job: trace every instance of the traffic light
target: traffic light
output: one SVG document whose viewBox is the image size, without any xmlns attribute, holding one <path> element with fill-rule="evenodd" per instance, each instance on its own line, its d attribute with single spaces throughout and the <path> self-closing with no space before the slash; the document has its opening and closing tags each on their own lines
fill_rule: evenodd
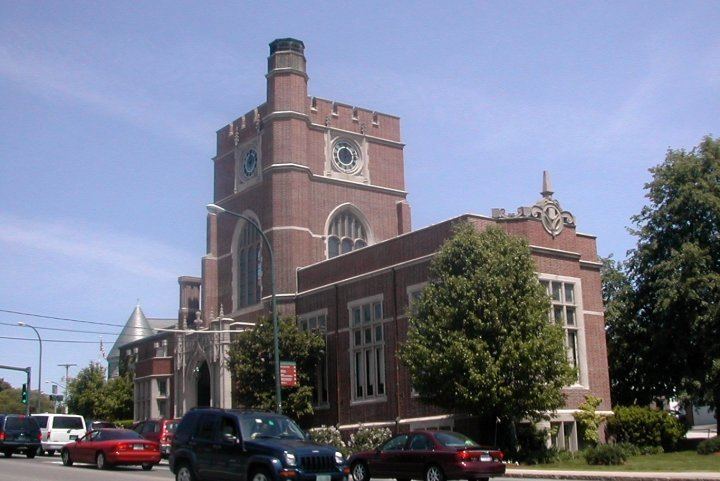
<svg viewBox="0 0 720 481">
<path fill-rule="evenodd" d="M 21 400 L 23 404 L 28 404 L 28 389 L 27 384 L 23 384 L 22 387 L 22 389 Z"/>
</svg>

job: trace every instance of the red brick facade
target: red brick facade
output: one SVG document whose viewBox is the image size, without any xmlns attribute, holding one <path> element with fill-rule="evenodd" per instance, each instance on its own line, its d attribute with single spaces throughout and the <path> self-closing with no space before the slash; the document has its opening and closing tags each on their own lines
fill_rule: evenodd
<svg viewBox="0 0 720 481">
<path fill-rule="evenodd" d="M 407 333 L 408 289 L 426 282 L 428 262 L 450 234 L 453 221 L 468 220 L 480 230 L 493 224 L 528 240 L 540 277 L 574 284 L 578 297 L 579 332 L 583 374 L 577 386 L 567 388 L 567 415 L 590 393 L 603 399 L 601 410 L 611 409 L 598 256 L 594 237 L 575 232 L 574 219 L 562 221 L 557 232 L 552 232 L 529 209 L 518 215 L 487 217 L 466 215 L 411 232 L 410 207 L 406 201 L 403 150 L 398 117 L 308 96 L 303 42 L 287 39 L 273 42 L 268 63 L 266 102 L 217 131 L 217 154 L 214 159 L 214 204 L 255 219 L 269 239 L 274 255 L 276 288 L 282 313 L 301 316 L 321 310 L 327 322 L 328 388 L 329 403 L 318 409 L 312 423 L 336 424 L 350 428 L 360 422 L 411 425 L 417 420 L 443 417 L 440 410 L 422 404 L 412 395 L 407 370 L 397 363 L 395 354 Z M 271 290 L 267 251 L 262 253 L 262 303 L 243 306 L 238 300 L 237 232 L 244 222 L 229 214 L 208 214 L 208 250 L 203 260 L 201 306 L 205 327 L 222 313 L 236 321 L 251 322 L 267 312 Z M 353 401 L 350 315 L 349 304 L 366 297 L 380 301 L 382 312 L 382 351 L 384 355 L 384 395 L 368 401 Z M 329 259 L 329 223 L 334 214 L 350 208 L 362 222 L 369 246 Z M 335 157 L 342 138 L 353 144 L 362 166 L 349 173 L 339 169 Z M 257 169 L 247 160 L 250 150 L 257 151 Z"/>
</svg>

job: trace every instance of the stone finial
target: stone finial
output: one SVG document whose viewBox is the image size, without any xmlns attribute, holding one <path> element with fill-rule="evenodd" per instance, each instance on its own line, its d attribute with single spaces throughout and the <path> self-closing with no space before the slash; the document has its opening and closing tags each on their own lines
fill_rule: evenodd
<svg viewBox="0 0 720 481">
<path fill-rule="evenodd" d="M 551 198 L 554 192 L 551 184 L 550 175 L 548 171 L 543 171 L 543 179 L 542 190 L 541 195 L 545 198 Z"/>
</svg>

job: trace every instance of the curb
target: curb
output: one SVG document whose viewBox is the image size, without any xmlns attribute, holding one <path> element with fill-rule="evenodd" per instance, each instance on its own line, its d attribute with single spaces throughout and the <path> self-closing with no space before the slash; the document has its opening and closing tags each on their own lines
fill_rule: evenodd
<svg viewBox="0 0 720 481">
<path fill-rule="evenodd" d="M 670 473 L 630 472 L 626 473 L 608 472 L 595 472 L 579 471 L 575 472 L 569 471 L 542 471 L 538 470 L 528 471 L 521 471 L 507 470 L 504 476 L 507 478 L 530 479 L 562 479 L 604 481 L 688 481 L 711 480 L 720 480 L 720 474 L 709 472 L 698 472 L 694 473 L 684 472 Z"/>
</svg>

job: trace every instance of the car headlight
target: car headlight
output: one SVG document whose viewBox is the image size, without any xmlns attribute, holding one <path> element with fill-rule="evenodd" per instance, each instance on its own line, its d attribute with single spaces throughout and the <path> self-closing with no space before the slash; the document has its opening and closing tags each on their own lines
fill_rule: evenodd
<svg viewBox="0 0 720 481">
<path fill-rule="evenodd" d="M 284 455 L 284 461 L 287 466 L 296 466 L 296 456 L 292 453 L 285 452 Z"/>
<path fill-rule="evenodd" d="M 336 464 L 343 464 L 345 461 L 344 457 L 342 453 L 336 451 L 335 454 L 335 460 Z"/>
</svg>

